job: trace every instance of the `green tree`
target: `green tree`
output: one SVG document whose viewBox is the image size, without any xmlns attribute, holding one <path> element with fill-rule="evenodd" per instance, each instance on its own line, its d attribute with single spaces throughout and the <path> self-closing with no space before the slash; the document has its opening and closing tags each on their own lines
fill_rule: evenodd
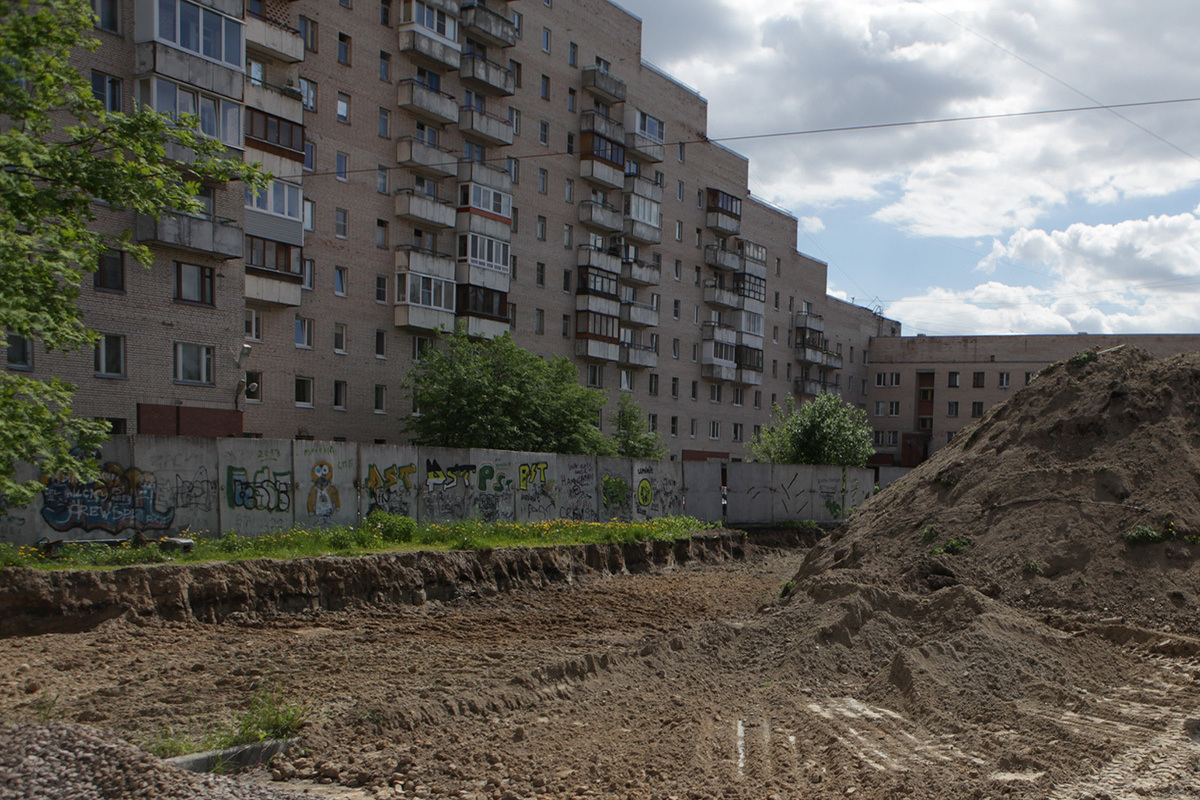
<svg viewBox="0 0 1200 800">
<path fill-rule="evenodd" d="M 517 346 L 508 334 L 494 339 L 473 339 L 460 331 L 442 336 L 439 346 L 428 348 L 406 378 L 420 412 L 404 422 L 404 430 L 413 434 L 421 445 L 462 448 L 482 448 L 578 454 L 615 455 L 616 447 L 596 427 L 597 414 L 607 401 L 601 392 L 580 386 L 576 367 L 563 356 L 547 360 Z"/>
<path fill-rule="evenodd" d="M 646 414 L 630 394 L 622 392 L 619 398 L 614 438 L 618 455 L 631 458 L 661 460 L 666 457 L 668 449 L 658 432 L 650 430 Z"/>
<path fill-rule="evenodd" d="M 747 446 L 756 460 L 780 463 L 816 464 L 849 467 L 862 467 L 873 453 L 872 436 L 865 411 L 845 403 L 838 395 L 823 393 L 797 408 L 793 397 L 788 395 L 785 409 L 776 404 L 772 405 L 773 420 Z"/>
<path fill-rule="evenodd" d="M 110 113 L 93 96 L 90 83 L 71 62 L 73 56 L 99 47 L 92 35 L 94 19 L 88 0 L 0 0 L 0 270 L 0 333 L 39 342 L 49 350 L 66 351 L 91 348 L 95 336 L 84 323 L 77 305 L 80 281 L 96 270 L 101 255 L 118 248 L 149 267 L 151 253 L 128 238 L 107 236 L 92 229 L 98 205 L 157 216 L 169 209 L 188 212 L 202 210 L 196 197 L 200 179 L 248 179 L 256 189 L 264 184 L 259 169 L 225 157 L 225 145 L 198 134 L 194 117 L 174 119 L 144 109 L 132 114 Z M 15 480 L 18 462 L 34 463 L 43 473 L 88 474 L 96 465 L 71 455 L 73 447 L 90 453 L 107 435 L 107 424 L 71 416 L 73 386 L 58 379 L 41 380 L 8 371 L 0 372 L 0 506 L 18 506 L 29 502 L 40 483 Z M 196 153 L 186 172 L 165 151 L 172 142 Z"/>
</svg>

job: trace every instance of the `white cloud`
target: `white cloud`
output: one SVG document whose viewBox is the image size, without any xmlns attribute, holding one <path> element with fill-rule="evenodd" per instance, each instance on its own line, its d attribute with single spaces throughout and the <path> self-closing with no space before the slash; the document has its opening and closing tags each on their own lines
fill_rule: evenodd
<svg viewBox="0 0 1200 800">
<path fill-rule="evenodd" d="M 825 225 L 820 217 L 812 216 L 800 217 L 798 221 L 800 231 L 807 233 L 818 233 L 825 230 Z"/>
</svg>

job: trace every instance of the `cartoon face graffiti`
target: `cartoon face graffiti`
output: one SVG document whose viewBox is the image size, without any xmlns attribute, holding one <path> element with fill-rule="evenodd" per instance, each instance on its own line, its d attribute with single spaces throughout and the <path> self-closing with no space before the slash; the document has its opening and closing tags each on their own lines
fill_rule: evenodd
<svg viewBox="0 0 1200 800">
<path fill-rule="evenodd" d="M 333 467 L 327 462 L 321 461 L 314 464 L 311 476 L 313 485 L 309 493 L 307 506 L 309 513 L 317 516 L 327 522 L 334 512 L 340 505 L 338 491 L 332 484 Z"/>
</svg>

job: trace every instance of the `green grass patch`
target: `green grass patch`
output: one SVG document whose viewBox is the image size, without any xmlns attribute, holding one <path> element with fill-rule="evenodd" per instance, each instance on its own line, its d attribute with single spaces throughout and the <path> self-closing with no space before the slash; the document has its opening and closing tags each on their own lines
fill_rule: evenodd
<svg viewBox="0 0 1200 800">
<path fill-rule="evenodd" d="M 941 545 L 931 548 L 930 554 L 935 556 L 944 554 L 955 555 L 961 554 L 973 545 L 973 541 L 970 537 L 961 536 L 949 539 Z"/>
<path fill-rule="evenodd" d="M 419 525 L 411 518 L 375 511 L 360 525 L 310 529 L 296 528 L 271 532 L 260 536 L 243 536 L 231 531 L 214 536 L 204 532 L 184 532 L 196 542 L 193 552 L 163 551 L 156 542 L 137 547 L 129 541 L 116 546 L 94 543 L 66 545 L 56 548 L 52 556 L 34 546 L 0 543 L 0 567 L 28 567 L 48 569 L 91 569 L 162 563 L 184 564 L 264 558 L 285 559 L 331 555 L 349 556 L 391 551 L 488 549 L 506 547 L 568 545 L 603 543 L 632 544 L 647 541 L 668 541 L 717 526 L 688 516 L 672 516 L 626 523 L 614 521 L 592 523 L 566 520 L 535 522 L 485 523 L 477 520 Z"/>
<path fill-rule="evenodd" d="M 1173 521 L 1169 519 L 1163 524 L 1162 531 L 1145 524 L 1138 524 L 1122 535 L 1123 540 L 1130 546 L 1139 546 L 1156 544 L 1171 541 L 1180 541 L 1190 543 L 1200 543 L 1200 538 L 1190 535 L 1182 535 L 1176 532 Z"/>
<path fill-rule="evenodd" d="M 170 728 L 144 741 L 141 748 L 161 759 L 275 739 L 287 739 L 296 735 L 312 716 L 313 710 L 309 705 L 287 701 L 280 689 L 273 685 L 264 685 L 252 696 L 248 708 L 228 725 L 211 729 L 200 737 L 183 736 Z"/>
</svg>

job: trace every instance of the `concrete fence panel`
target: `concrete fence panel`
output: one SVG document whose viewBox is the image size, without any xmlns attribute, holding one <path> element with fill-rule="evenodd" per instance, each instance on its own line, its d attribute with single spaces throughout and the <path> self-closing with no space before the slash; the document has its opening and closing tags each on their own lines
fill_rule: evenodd
<svg viewBox="0 0 1200 800">
<path fill-rule="evenodd" d="M 727 498 L 726 520 L 732 524 L 766 524 L 772 522 L 772 465 L 764 463 L 736 462 L 728 464 L 726 468 Z"/>
<path fill-rule="evenodd" d="M 353 443 L 297 440 L 292 443 L 295 483 L 298 487 L 295 521 L 300 527 L 326 527 L 336 525 L 354 525 L 359 515 L 357 489 L 359 485 L 357 445 Z"/>
<path fill-rule="evenodd" d="M 515 519 L 524 522 L 538 522 L 561 518 L 559 499 L 563 489 L 560 477 L 560 459 L 566 462 L 572 457 L 541 453 L 519 453 L 516 469 L 515 492 Z"/>
<path fill-rule="evenodd" d="M 418 513 L 418 489 L 419 485 L 418 468 L 419 457 L 417 448 L 409 445 L 359 445 L 359 468 L 360 472 L 359 513 L 364 519 L 374 510 L 416 518 Z"/>
<path fill-rule="evenodd" d="M 641 460 L 633 460 L 631 466 L 632 476 L 633 510 L 635 519 L 652 519 L 663 516 L 681 514 L 683 510 L 683 490 L 682 467 L 681 462 Z"/>
<path fill-rule="evenodd" d="M 471 458 L 471 450 L 442 448 L 418 448 L 419 464 L 419 506 L 418 521 L 427 524 L 469 519 L 474 511 L 472 485 L 476 478 L 476 467 Z"/>
<path fill-rule="evenodd" d="M 600 521 L 601 493 L 600 471 L 597 457 L 578 455 L 559 455 L 555 458 L 557 463 L 553 491 L 558 507 L 559 518 L 589 522 Z"/>
<path fill-rule="evenodd" d="M 522 454 L 511 451 L 472 449 L 470 453 L 475 470 L 471 488 L 473 516 L 485 522 L 510 522 L 516 519 L 515 504 L 519 465 Z"/>
<path fill-rule="evenodd" d="M 219 521 L 221 531 L 233 531 L 245 535 L 257 535 L 275 529 L 285 529 L 294 525 L 298 486 L 294 472 L 291 440 L 263 439 L 229 439 L 217 440 L 217 462 L 220 486 Z"/>
<path fill-rule="evenodd" d="M 689 515 L 701 520 L 711 522 L 722 522 L 724 514 L 722 499 L 722 463 L 715 461 L 690 461 L 681 463 L 685 502 L 684 510 Z"/>
<path fill-rule="evenodd" d="M 634 496 L 633 491 L 634 487 L 632 465 L 629 459 L 614 457 L 597 457 L 597 465 L 599 473 L 600 519 L 627 522 L 633 519 Z"/>
<path fill-rule="evenodd" d="M 170 530 L 187 533 L 214 532 L 220 531 L 220 510 L 221 496 L 216 439 L 209 438 L 144 435 L 133 438 L 133 461 L 144 475 L 154 475 L 157 484 L 156 500 L 163 507 L 173 508 L 174 516 Z"/>
</svg>

